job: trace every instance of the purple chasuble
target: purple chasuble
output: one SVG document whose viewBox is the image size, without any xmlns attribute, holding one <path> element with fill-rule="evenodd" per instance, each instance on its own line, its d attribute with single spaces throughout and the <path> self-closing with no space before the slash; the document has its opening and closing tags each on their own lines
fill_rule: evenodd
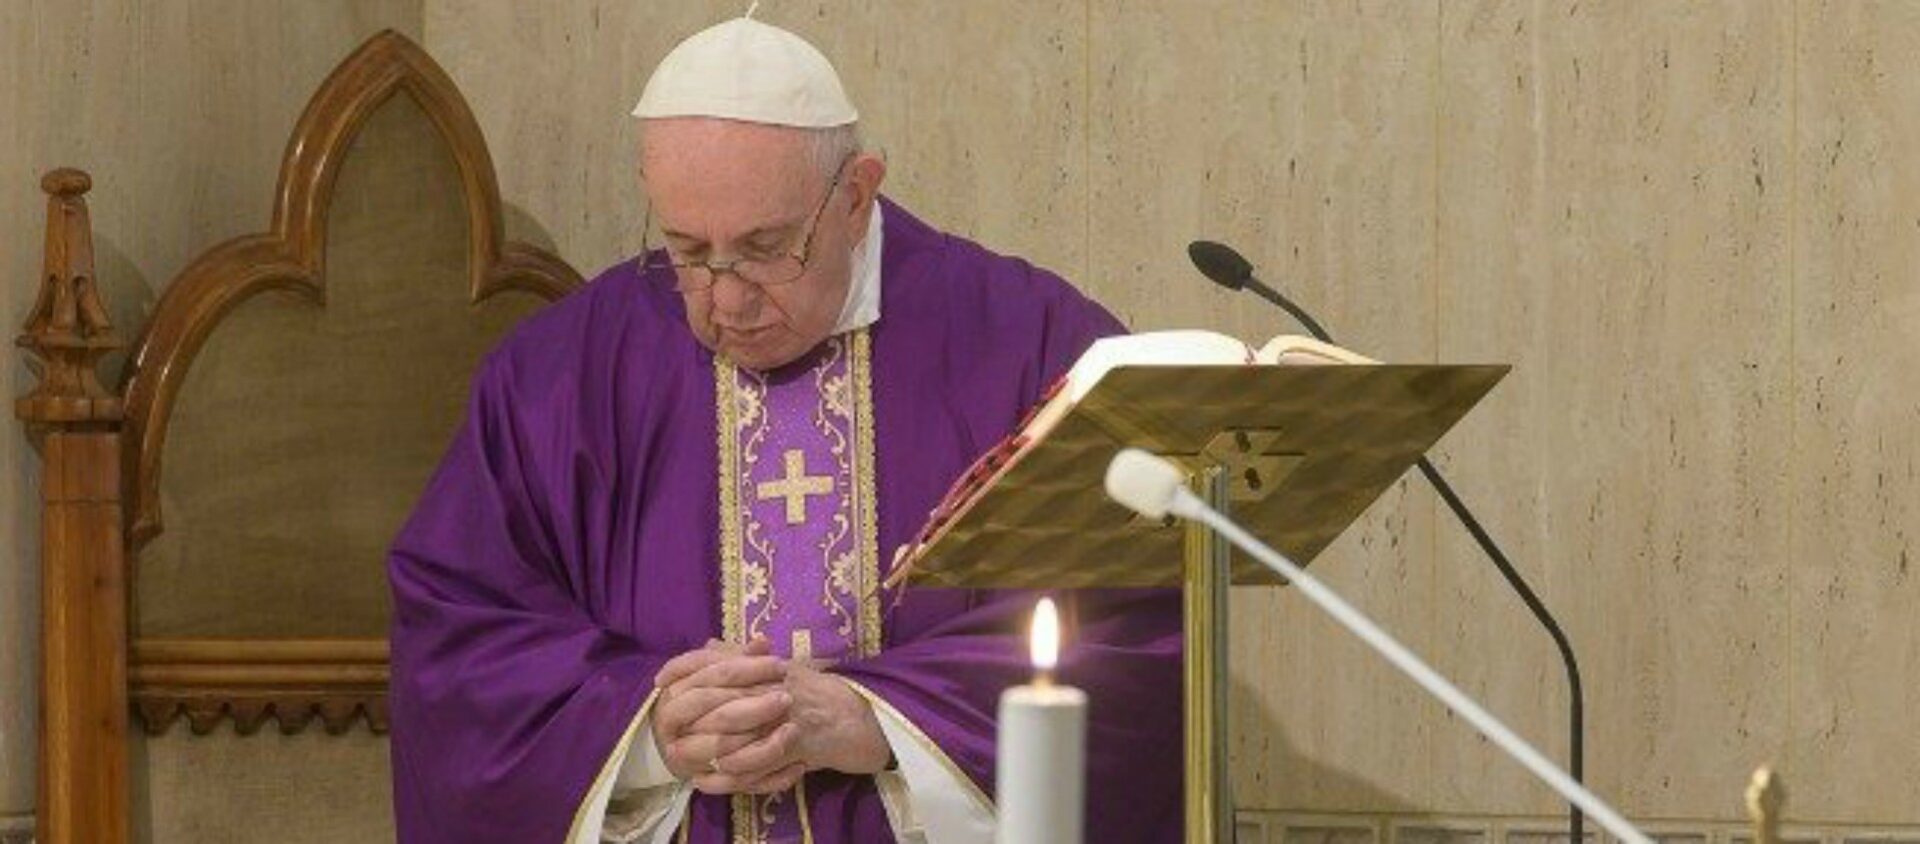
<svg viewBox="0 0 1920 844">
<path fill-rule="evenodd" d="M 588 790 L 652 690 L 651 678 L 665 661 L 712 639 L 767 635 L 781 654 L 813 656 L 905 718 L 984 795 L 992 795 L 996 701 L 1002 689 L 1029 679 L 1023 628 L 1036 595 L 1021 591 L 877 590 L 887 560 L 914 535 L 953 478 L 1006 434 L 1092 340 L 1124 330 L 1111 316 L 1050 273 L 934 230 L 883 199 L 882 318 L 868 329 L 838 336 L 781 370 L 760 374 L 731 366 L 695 342 L 668 273 L 640 273 L 630 260 L 521 324 L 476 372 L 468 417 L 392 549 L 392 749 L 396 820 L 402 843 L 565 840 Z M 1104 842 L 1178 841 L 1181 829 L 1180 600 L 1172 590 L 1093 590 L 1065 595 L 1073 632 L 1057 675 L 1089 693 L 1087 840 Z M 759 799 L 696 795 L 687 818 L 693 842 L 779 841 L 804 832 L 821 841 L 892 841 L 891 830 L 872 779 L 818 770 L 791 792 Z"/>
<path fill-rule="evenodd" d="M 882 645 L 877 559 L 869 337 L 865 329 L 832 338 L 798 361 L 772 373 L 758 373 L 716 358 L 723 631 L 728 641 L 742 642 L 765 637 L 782 657 L 835 661 L 874 656 Z M 796 843 L 811 838 L 809 826 L 801 822 L 808 801 L 803 787 L 781 794 L 733 798 L 735 840 Z"/>
</svg>

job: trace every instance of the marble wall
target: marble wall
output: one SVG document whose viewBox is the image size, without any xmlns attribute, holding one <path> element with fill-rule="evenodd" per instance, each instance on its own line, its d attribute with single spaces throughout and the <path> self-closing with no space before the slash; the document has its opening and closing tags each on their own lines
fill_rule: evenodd
<svg viewBox="0 0 1920 844">
<path fill-rule="evenodd" d="M 1067 274 L 1138 328 L 1200 325 L 1258 339 L 1287 326 L 1260 302 L 1211 290 L 1185 263 L 1183 245 L 1201 235 L 1235 242 L 1350 345 L 1395 361 L 1512 362 L 1516 371 L 1434 455 L 1570 631 L 1586 667 L 1590 779 L 1634 815 L 1676 825 L 1677 837 L 1727 835 L 1749 770 L 1764 760 L 1784 765 L 1794 819 L 1848 828 L 1920 823 L 1920 734 L 1912 713 L 1920 708 L 1920 582 L 1908 575 L 1920 523 L 1920 271 L 1920 87 L 1902 65 L 1920 50 L 1920 4 L 1746 0 L 1706 3 L 1426 0 L 1117 2 L 768 0 L 759 15 L 805 34 L 834 58 L 891 163 L 890 191 L 928 219 Z M 1250 818 L 1364 814 L 1383 839 L 1400 819 L 1441 816 L 1480 839 L 1513 837 L 1485 818 L 1536 819 L 1550 831 L 1558 801 L 1286 592 L 1237 595 L 1235 785 Z M 737 1 L 577 2 L 547 9 L 467 0 L 425 0 L 427 43 L 469 94 L 501 162 L 503 190 L 527 228 L 582 267 L 602 267 L 638 247 L 641 212 L 627 111 L 653 63 L 680 37 L 743 8 Z M 1319 571 L 1555 756 L 1564 756 L 1564 682 L 1549 642 L 1421 481 L 1402 482 L 1317 564 Z"/>
<path fill-rule="evenodd" d="M 95 177 L 91 203 L 99 275 L 121 326 L 131 329 L 162 286 L 195 254 L 234 235 L 265 229 L 284 140 L 310 94 L 333 66 L 364 39 L 387 27 L 420 37 L 421 0 L 347 0 L 317 4 L 300 0 L 9 0 L 0 6 L 0 192 L 0 329 L 10 338 L 24 322 L 37 290 L 46 209 L 38 180 L 44 171 L 62 165 L 86 168 Z M 0 841 L 24 834 L 34 801 L 38 511 L 37 458 L 9 416 L 8 433 L 0 438 Z M 32 379 L 21 357 L 10 349 L 0 372 L 0 394 L 23 394 Z"/>
</svg>

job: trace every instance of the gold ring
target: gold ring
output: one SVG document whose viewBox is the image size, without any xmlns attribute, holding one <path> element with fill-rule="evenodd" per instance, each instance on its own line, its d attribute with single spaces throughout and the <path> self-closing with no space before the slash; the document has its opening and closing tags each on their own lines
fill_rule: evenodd
<svg viewBox="0 0 1920 844">
<path fill-rule="evenodd" d="M 708 766 L 711 773 L 718 775 L 724 775 L 725 773 L 719 765 L 717 757 L 710 758 Z"/>
</svg>

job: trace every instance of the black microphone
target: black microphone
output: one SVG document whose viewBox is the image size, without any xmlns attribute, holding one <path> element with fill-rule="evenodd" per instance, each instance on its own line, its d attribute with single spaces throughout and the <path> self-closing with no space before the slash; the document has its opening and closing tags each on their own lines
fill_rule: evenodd
<svg viewBox="0 0 1920 844">
<path fill-rule="evenodd" d="M 1230 290 L 1249 290 L 1283 309 L 1315 337 L 1325 342 L 1332 343 L 1331 337 L 1310 315 L 1276 290 L 1254 277 L 1251 263 L 1231 247 L 1213 241 L 1193 241 L 1188 248 L 1189 256 L 1196 267 L 1209 279 Z"/>
<path fill-rule="evenodd" d="M 1570 693 L 1570 756 L 1568 770 L 1575 781 L 1584 783 L 1584 697 L 1578 664 L 1572 646 L 1554 617 L 1432 463 L 1423 456 L 1416 462 L 1419 469 L 1555 643 L 1567 674 Z M 1192 263 L 1209 279 L 1230 291 L 1249 290 L 1281 308 L 1319 340 L 1333 344 L 1333 339 L 1311 316 L 1278 291 L 1255 278 L 1252 263 L 1231 247 L 1212 241 L 1192 241 L 1187 248 Z M 1570 842 L 1583 842 L 1584 814 L 1576 804 L 1570 807 Z"/>
</svg>

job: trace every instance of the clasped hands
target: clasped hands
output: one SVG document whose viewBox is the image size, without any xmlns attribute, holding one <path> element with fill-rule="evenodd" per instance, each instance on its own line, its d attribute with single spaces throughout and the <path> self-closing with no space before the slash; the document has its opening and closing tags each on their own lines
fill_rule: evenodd
<svg viewBox="0 0 1920 844">
<path fill-rule="evenodd" d="M 658 693 L 651 720 L 653 737 L 669 770 L 680 780 L 690 780 L 698 791 L 711 794 L 770 794 L 791 788 L 810 770 L 834 770 L 857 775 L 877 773 L 887 766 L 891 754 L 870 705 L 844 681 L 819 670 L 820 663 L 778 658 L 763 638 L 744 645 L 711 641 L 704 648 L 684 653 L 665 664 L 654 680 Z"/>
</svg>

